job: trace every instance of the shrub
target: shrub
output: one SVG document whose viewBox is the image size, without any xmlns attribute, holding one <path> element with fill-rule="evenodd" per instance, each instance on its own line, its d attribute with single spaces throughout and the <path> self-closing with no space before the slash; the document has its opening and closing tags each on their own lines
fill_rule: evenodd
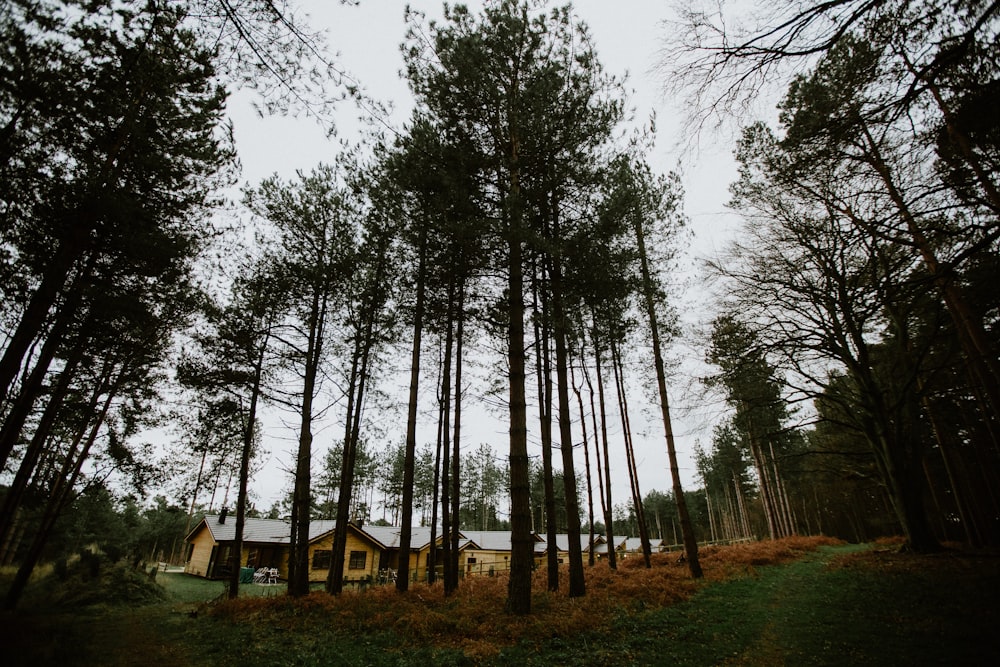
<svg viewBox="0 0 1000 667">
<path fill-rule="evenodd" d="M 58 558 L 54 564 L 54 574 L 59 581 L 67 581 L 69 574 L 68 564 L 66 558 Z"/>
</svg>

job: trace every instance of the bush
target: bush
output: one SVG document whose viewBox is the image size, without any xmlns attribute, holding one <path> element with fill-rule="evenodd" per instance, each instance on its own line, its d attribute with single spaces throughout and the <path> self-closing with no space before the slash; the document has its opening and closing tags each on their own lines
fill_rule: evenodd
<svg viewBox="0 0 1000 667">
<path fill-rule="evenodd" d="M 82 607 L 100 604 L 107 605 L 138 605 L 161 600 L 166 597 L 165 591 L 141 571 L 136 571 L 121 564 L 101 568 L 101 559 L 99 555 L 92 554 L 93 558 L 86 564 L 82 563 L 76 572 L 71 572 L 69 578 L 51 593 L 51 599 L 62 607 Z M 93 575 L 95 560 L 97 564 L 98 577 Z"/>
<path fill-rule="evenodd" d="M 101 570 L 101 555 L 88 550 L 83 550 L 80 555 L 80 563 L 83 570 L 83 574 L 84 578 L 96 579 L 100 576 Z"/>
<path fill-rule="evenodd" d="M 115 564 L 119 562 L 124 555 L 124 550 L 119 545 L 113 544 L 110 544 L 103 546 L 103 552 L 111 564 Z"/>
</svg>

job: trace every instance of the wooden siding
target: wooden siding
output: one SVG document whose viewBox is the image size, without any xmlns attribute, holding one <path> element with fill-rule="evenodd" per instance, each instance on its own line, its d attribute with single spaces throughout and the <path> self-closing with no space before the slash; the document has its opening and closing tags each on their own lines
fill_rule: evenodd
<svg viewBox="0 0 1000 667">
<path fill-rule="evenodd" d="M 374 581 L 378 573 L 382 553 L 378 546 L 361 536 L 353 529 L 349 527 L 347 537 L 345 552 L 343 575 L 345 581 L 357 581 L 369 578 Z M 309 581 L 314 582 L 325 582 L 329 574 L 329 568 L 313 569 L 312 566 L 315 553 L 322 550 L 332 551 L 333 533 L 330 532 L 309 545 Z M 355 569 L 350 569 L 351 551 L 365 551 L 365 568 Z"/>
<path fill-rule="evenodd" d="M 504 571 L 509 568 L 510 551 L 481 550 L 469 548 L 460 555 L 460 565 L 463 575 L 488 575 Z"/>
<path fill-rule="evenodd" d="M 206 577 L 210 574 L 211 559 L 214 549 L 217 545 L 208 529 L 203 527 L 190 543 L 192 546 L 191 555 L 185 566 L 185 572 L 199 576 Z"/>
</svg>

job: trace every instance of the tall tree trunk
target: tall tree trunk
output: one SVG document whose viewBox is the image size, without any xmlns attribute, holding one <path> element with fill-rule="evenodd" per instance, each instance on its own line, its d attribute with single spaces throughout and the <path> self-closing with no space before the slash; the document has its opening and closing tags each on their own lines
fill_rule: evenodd
<svg viewBox="0 0 1000 667">
<path fill-rule="evenodd" d="M 457 317 L 454 404 L 454 424 L 452 466 L 452 492 L 451 497 L 452 509 L 451 546 L 450 588 L 446 579 L 445 594 L 458 589 L 459 581 L 459 555 L 461 483 L 460 472 L 460 450 L 462 383 L 465 306 L 465 282 L 464 275 L 460 274 L 458 281 L 458 299 L 456 311 Z"/>
<path fill-rule="evenodd" d="M 584 405 L 580 388 L 575 382 L 575 374 L 571 363 L 570 368 L 570 380 L 577 399 L 582 435 L 585 469 L 585 478 L 587 494 L 589 535 L 588 536 L 588 565 L 592 567 L 595 563 L 595 547 L 594 510 L 591 468 L 589 453 L 589 442 Z"/>
<path fill-rule="evenodd" d="M 617 557 L 614 542 L 614 532 L 611 478 L 610 474 L 609 441 L 607 429 L 607 416 L 601 358 L 601 350 L 595 324 L 592 328 L 592 339 L 594 346 L 595 369 L 598 391 L 598 403 L 600 410 L 601 445 L 603 449 L 604 461 L 604 488 L 602 492 L 605 526 L 608 547 L 609 569 L 617 570 Z M 593 391 L 588 374 L 587 379 L 592 396 Z"/>
<path fill-rule="evenodd" d="M 292 520 L 295 526 L 289 552 L 288 581 L 287 593 L 292 596 L 303 596 L 309 593 L 309 572 L 308 549 L 311 506 L 312 418 L 312 406 L 316 389 L 326 311 L 326 299 L 317 288 L 313 294 L 308 325 L 308 341 L 305 358 L 303 388 L 298 445 L 293 489 Z"/>
<path fill-rule="evenodd" d="M 637 530 L 639 534 L 644 563 L 647 568 L 651 567 L 651 550 L 648 531 L 648 524 L 646 520 L 632 442 L 632 434 L 621 359 L 618 350 L 617 344 L 612 340 L 610 345 L 612 365 L 623 432 L 624 446 L 632 496 Z"/>
<path fill-rule="evenodd" d="M 194 488 L 192 492 L 192 498 L 189 508 L 187 520 L 184 533 L 185 537 L 190 533 L 198 492 L 200 489 L 203 476 L 205 463 L 207 458 L 207 449 L 202 451 L 201 461 Z"/>
<path fill-rule="evenodd" d="M 554 489 L 554 473 L 552 463 L 552 390 L 549 341 L 550 337 L 548 311 L 545 298 L 544 271 L 533 261 L 532 298 L 535 360 L 539 406 L 539 422 L 542 453 L 542 465 L 544 504 L 544 523 L 546 535 L 547 590 L 556 592 L 559 588 L 559 574 L 556 507 Z"/>
<path fill-rule="evenodd" d="M 83 278 L 78 278 L 60 308 L 39 352 L 32 369 L 10 406 L 0 431 L 0 471 L 4 468 L 21 434 L 36 401 L 42 390 L 43 384 L 50 365 L 56 354 L 76 313 L 82 298 Z M 88 315 L 87 322 L 92 321 Z"/>
<path fill-rule="evenodd" d="M 442 547 L 443 583 L 446 595 L 451 593 L 451 570 L 453 563 L 451 555 L 451 524 L 458 519 L 451 514 L 451 381 L 452 372 L 451 368 L 454 343 L 454 283 L 452 279 L 449 283 L 448 294 L 448 303 L 446 315 L 446 335 L 441 384 L 441 412 L 442 448 L 441 485 Z"/>
<path fill-rule="evenodd" d="M 692 577 L 700 578 L 702 574 L 698 553 L 697 543 L 687 506 L 680 477 L 666 385 L 665 373 L 662 356 L 662 351 L 655 300 L 654 287 L 645 244 L 645 237 L 641 220 L 636 218 L 635 227 L 639 255 L 645 305 L 650 331 L 654 357 L 654 366 L 657 378 L 657 385 L 673 489 L 688 565 Z"/>
<path fill-rule="evenodd" d="M 516 120 L 511 119 L 512 130 L 510 140 L 509 181 L 510 189 L 507 194 L 508 308 L 508 359 L 509 453 L 511 500 L 511 552 L 510 573 L 506 609 L 516 615 L 528 615 L 531 609 L 531 583 L 534 542 L 531 531 L 529 463 L 527 447 L 527 419 L 525 381 L 523 259 L 522 255 L 523 221 L 520 178 L 520 148 Z M 510 89 L 516 92 L 519 88 L 516 72 Z M 516 100 L 510 104 L 514 109 Z"/>
<path fill-rule="evenodd" d="M 31 343 L 42 335 L 47 316 L 64 288 L 74 263 L 85 251 L 88 234 L 77 232 L 73 238 L 65 239 L 60 243 L 52 257 L 52 261 L 47 264 L 40 283 L 33 293 L 13 332 L 9 338 L 0 361 L 0 406 L 5 402 Z M 80 299 L 71 297 L 59 310 L 57 318 L 69 321 L 74 315 Z M 0 459 L 0 470 L 6 460 L 6 452 Z M 82 276 L 78 276 L 75 282 L 77 292 Z"/>
<path fill-rule="evenodd" d="M 239 593 L 240 573 L 245 525 L 250 464 L 254 443 L 257 407 L 261 389 L 264 361 L 269 337 L 265 336 L 261 343 L 254 367 L 252 384 L 250 390 L 250 399 L 243 434 L 239 475 L 239 486 L 237 498 L 235 533 L 233 548 L 236 560 L 230 573 L 229 599 L 236 599 Z"/>
<path fill-rule="evenodd" d="M 331 565 L 327 578 L 326 589 L 330 594 L 339 595 L 343 590 L 347 526 L 350 520 L 357 451 L 352 442 L 353 424 L 353 415 L 356 410 L 357 394 L 357 381 L 360 363 L 359 352 L 356 344 L 352 359 L 352 365 L 349 377 L 344 439 L 342 448 L 340 484 L 338 491 L 337 509 L 332 546 Z"/>
<path fill-rule="evenodd" d="M 22 457 L 19 467 L 4 496 L 0 512 L 0 543 L 5 542 L 14 523 L 14 517 L 18 514 L 23 495 L 43 453 L 52 428 L 61 410 L 77 368 L 83 359 L 87 338 L 80 338 L 72 348 L 45 407 Z M 91 409 L 96 407 L 96 397 Z"/>
<path fill-rule="evenodd" d="M 445 423 L 444 414 L 445 407 L 439 400 L 439 408 L 433 478 L 430 544 L 427 565 L 427 578 L 429 585 L 436 582 L 437 553 L 437 526 L 439 495 L 441 480 L 442 453 Z M 440 387 L 441 378 L 438 383 Z"/>
<path fill-rule="evenodd" d="M 580 597 L 585 595 L 586 588 L 582 555 L 580 515 L 574 462 L 569 399 L 569 382 L 567 367 L 569 363 L 566 343 L 567 331 L 566 313 L 563 306 L 562 291 L 561 266 L 557 258 L 551 258 L 550 274 L 551 278 L 556 354 L 556 366 L 560 432 L 568 539 L 569 569 L 569 597 Z M 557 239 L 559 235 L 558 223 L 553 222 L 553 234 Z"/>
<path fill-rule="evenodd" d="M 106 390 L 105 400 L 95 416 L 78 455 L 75 449 L 82 437 L 73 443 L 66 455 L 62 469 L 50 493 L 43 515 L 31 544 L 21 563 L 9 588 L 4 604 L 5 609 L 12 610 L 16 607 L 47 542 L 56 521 L 69 504 L 70 496 L 85 462 L 101 428 L 115 396 L 127 371 L 127 366 L 123 364 L 115 381 L 111 381 L 112 370 L 108 370 L 100 383 L 100 387 L 94 394 L 99 397 L 102 390 Z M 86 423 L 80 432 L 82 436 L 86 431 Z"/>
<path fill-rule="evenodd" d="M 427 239 L 426 228 L 422 228 L 419 240 L 416 293 L 414 307 L 413 338 L 411 354 L 410 377 L 403 471 L 400 533 L 399 544 L 401 554 L 409 552 L 411 545 L 416 446 L 416 432 L 422 332 L 424 311 Z M 401 592 L 407 591 L 409 586 L 409 569 L 398 568 L 396 583 L 397 590 Z M 436 550 L 432 539 L 430 553 Z"/>
<path fill-rule="evenodd" d="M 758 439 L 759 435 L 756 430 L 753 421 L 749 418 L 748 432 L 749 446 L 757 475 L 760 489 L 762 505 L 768 525 L 769 537 L 773 540 L 781 537 L 778 517 L 775 510 L 776 505 L 774 501 L 770 480 L 768 476 L 765 458 Z"/>
</svg>

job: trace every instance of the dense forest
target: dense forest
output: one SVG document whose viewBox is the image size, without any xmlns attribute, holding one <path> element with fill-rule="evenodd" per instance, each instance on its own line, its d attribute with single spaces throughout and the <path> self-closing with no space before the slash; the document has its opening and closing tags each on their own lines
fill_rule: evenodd
<svg viewBox="0 0 1000 667">
<path fill-rule="evenodd" d="M 231 506 L 239 539 L 247 515 L 291 519 L 288 594 L 307 594 L 309 521 L 336 518 L 332 571 L 342 571 L 349 520 L 398 525 L 404 554 L 416 523 L 443 535 L 443 589 L 459 588 L 459 530 L 510 530 L 512 542 L 507 610 L 529 614 L 533 535 L 569 535 L 566 568 L 548 550 L 547 585 L 585 596 L 583 536 L 610 532 L 640 537 L 648 565 L 653 536 L 680 546 L 692 577 L 699 577 L 698 543 L 819 533 L 856 541 L 900 533 L 917 553 L 955 540 L 975 547 L 1000 543 L 1000 361 L 998 357 L 1000 196 L 1000 4 L 986 1 L 836 0 L 823 3 L 778 3 L 754 29 L 693 9 L 679 17 L 660 54 L 664 86 L 689 102 L 691 131 L 736 119 L 739 173 L 729 205 L 744 222 L 728 249 L 704 265 L 708 290 L 698 344 L 709 372 L 698 380 L 703 393 L 726 404 L 710 440 L 696 450 L 698 488 L 682 487 L 670 405 L 678 383 L 667 352 L 682 331 L 671 289 L 686 225 L 680 176 L 652 169 L 655 126 L 634 127 L 623 81 L 603 68 L 590 34 L 568 5 L 491 0 L 480 10 L 450 5 L 437 22 L 408 10 L 402 53 L 414 110 L 401 128 L 376 125 L 358 142 L 343 141 L 324 164 L 244 185 L 233 203 L 224 201 L 240 177 L 225 101 L 239 87 L 254 89 L 263 114 L 302 113 L 323 124 L 337 105 L 379 112 L 290 5 L 262 0 L 8 0 L 0 10 L 0 562 L 18 567 L 5 605 L 15 607 L 35 566 L 93 543 L 121 558 L 172 560 L 196 513 Z M 254 506 L 251 481 L 264 464 L 261 419 L 278 412 L 294 443 L 288 497 L 271 508 Z M 657 438 L 666 454 L 663 490 L 640 489 L 634 430 L 638 394 L 654 407 Z M 462 426 L 484 410 L 503 417 L 509 435 L 501 442 L 470 442 Z M 775 123 L 749 121 L 741 111 L 777 81 L 783 89 Z M 167 454 L 149 443 L 154 429 L 178 434 Z M 611 461 L 624 461 L 630 488 L 612 488 Z M 406 422 L 386 423 L 392 401 L 405 405 Z M 332 575 L 326 589 L 336 596 L 343 583 Z"/>
</svg>

